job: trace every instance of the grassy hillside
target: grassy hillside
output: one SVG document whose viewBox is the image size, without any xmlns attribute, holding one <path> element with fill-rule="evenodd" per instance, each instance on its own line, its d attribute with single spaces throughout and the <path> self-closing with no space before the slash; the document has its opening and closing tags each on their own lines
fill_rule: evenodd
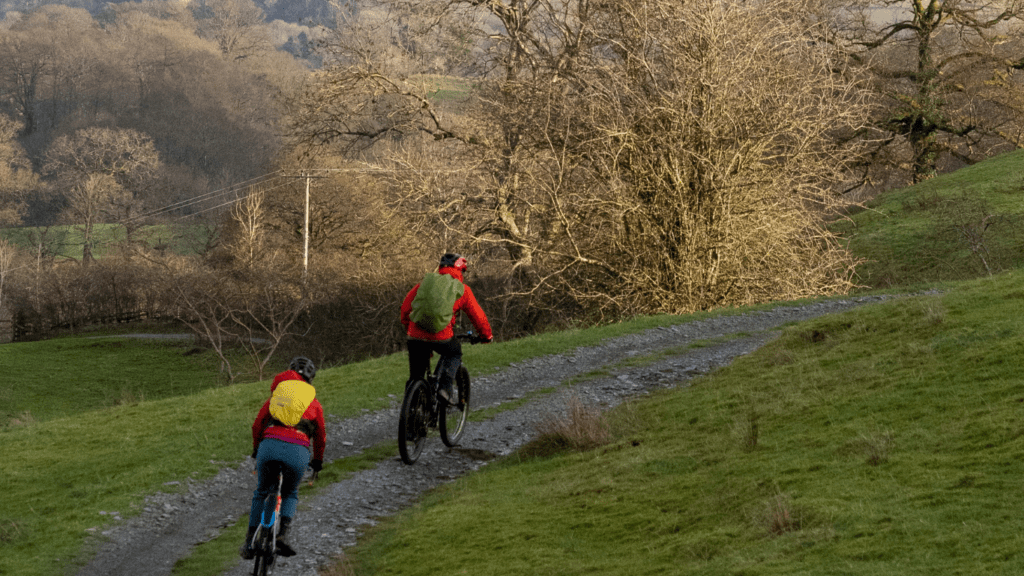
<svg viewBox="0 0 1024 576">
<path fill-rule="evenodd" d="M 110 337 L 77 337 L 34 342 L 12 343 L 0 346 L 0 362 L 10 377 L 0 384 L 0 427 L 44 421 L 118 405 L 188 395 L 223 384 L 218 371 L 219 361 L 212 352 L 195 349 L 189 339 L 153 340 Z"/>
<path fill-rule="evenodd" d="M 337 574 L 435 574 L 457 569 L 468 574 L 894 574 L 1016 574 L 1024 572 L 1021 476 L 1024 471 L 1024 381 L 1019 365 L 1024 353 L 1024 272 L 1019 270 L 1024 253 L 1020 225 L 1024 204 L 1020 166 L 1024 152 L 1017 152 L 882 197 L 836 227 L 847 235 L 848 247 L 866 260 L 859 275 L 864 285 L 898 289 L 960 279 L 943 293 L 875 306 L 789 328 L 780 340 L 687 388 L 631 403 L 609 415 L 618 439 L 602 449 L 543 458 L 514 457 L 440 490 L 413 509 L 381 525 L 338 565 Z M 450 541 L 459 558 L 441 552 Z"/>
<path fill-rule="evenodd" d="M 1024 572 L 1024 521 L 1018 511 L 1024 508 L 1024 386 L 1019 359 L 1024 356 L 1024 274 L 1016 272 L 951 288 L 948 293 L 875 306 L 789 328 L 780 340 L 683 390 L 632 403 L 612 414 L 618 440 L 601 449 L 546 458 L 512 458 L 442 489 L 410 511 L 376 529 L 348 558 L 359 574 L 435 575 L 457 569 L 473 575 L 536 574 L 851 574 L 1016 574 Z M 459 553 L 457 562 L 442 552 L 446 541 Z"/>
<path fill-rule="evenodd" d="M 851 252 L 866 260 L 858 269 L 858 279 L 864 285 L 876 288 L 904 287 L 942 280 L 965 280 L 1024 266 L 1024 165 L 1024 150 L 1019 150 L 927 181 L 916 186 L 886 194 L 868 203 L 867 207 L 847 220 L 837 223 L 835 229 L 846 236 Z"/>
</svg>

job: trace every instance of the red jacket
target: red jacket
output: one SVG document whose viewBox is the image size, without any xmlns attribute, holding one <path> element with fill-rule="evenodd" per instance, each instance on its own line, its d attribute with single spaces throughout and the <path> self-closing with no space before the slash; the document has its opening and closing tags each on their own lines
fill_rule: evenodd
<svg viewBox="0 0 1024 576">
<path fill-rule="evenodd" d="M 322 461 L 324 455 L 326 436 L 323 409 L 318 400 L 314 399 L 303 414 L 299 424 L 294 427 L 287 426 L 275 422 L 269 411 L 270 398 L 263 405 L 252 426 L 253 447 L 255 452 L 261 440 L 268 438 L 272 438 L 308 447 L 312 444 L 312 459 Z M 275 377 L 271 386 L 271 393 L 275 390 L 279 383 L 288 380 L 304 380 L 296 371 L 286 370 Z"/>
<path fill-rule="evenodd" d="M 490 325 L 485 314 L 479 305 L 469 286 L 463 283 L 465 288 L 463 295 L 456 301 L 453 307 L 454 314 L 448 326 L 438 333 L 432 333 L 424 330 L 411 321 L 410 316 L 412 308 L 412 302 L 420 286 L 419 284 L 413 287 L 404 299 L 401 308 L 401 321 L 405 328 L 409 338 L 430 341 L 443 341 L 454 337 L 454 326 L 458 319 L 460 310 L 464 310 L 469 317 L 479 337 L 489 341 L 493 336 Z M 451 267 L 443 267 L 438 272 L 452 277 L 463 282 L 462 274 L 458 269 Z"/>
</svg>

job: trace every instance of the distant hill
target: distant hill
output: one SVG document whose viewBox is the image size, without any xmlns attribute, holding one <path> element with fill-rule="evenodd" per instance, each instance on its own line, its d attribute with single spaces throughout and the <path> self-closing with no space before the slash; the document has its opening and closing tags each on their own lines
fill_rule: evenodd
<svg viewBox="0 0 1024 576">
<path fill-rule="evenodd" d="M 254 0 L 254 4 L 261 8 L 266 16 L 267 23 L 277 20 L 289 23 L 309 25 L 332 25 L 336 11 L 336 5 L 347 7 L 351 5 L 349 0 L 334 2 L 327 0 L 290 0 L 286 1 L 270 0 Z M 120 4 L 133 0 L 0 0 L 0 17 L 6 17 L 7 12 L 20 12 L 29 11 L 44 5 L 58 4 L 85 9 L 94 15 L 100 12 L 109 4 Z M 199 3 L 194 0 L 178 0 L 184 3 Z"/>
</svg>

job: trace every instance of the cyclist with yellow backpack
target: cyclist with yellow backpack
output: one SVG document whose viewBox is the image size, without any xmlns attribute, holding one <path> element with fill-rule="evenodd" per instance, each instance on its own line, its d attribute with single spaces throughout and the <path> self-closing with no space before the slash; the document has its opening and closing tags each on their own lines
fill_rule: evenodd
<svg viewBox="0 0 1024 576">
<path fill-rule="evenodd" d="M 271 384 L 271 396 L 263 405 L 252 426 L 253 456 L 256 460 L 257 487 L 253 495 L 246 539 L 240 550 L 240 555 L 247 560 L 255 557 L 251 543 L 261 516 L 264 501 L 268 495 L 277 492 L 279 471 L 283 476 L 281 491 L 281 522 L 277 540 L 277 553 L 282 556 L 293 556 L 296 552 L 285 540 L 297 507 L 299 485 L 307 467 L 312 468 L 315 477 L 322 468 L 326 437 L 323 408 L 315 397 L 315 390 L 311 384 L 316 372 L 315 364 L 307 358 L 299 356 L 291 361 L 289 368 L 276 376 Z"/>
</svg>

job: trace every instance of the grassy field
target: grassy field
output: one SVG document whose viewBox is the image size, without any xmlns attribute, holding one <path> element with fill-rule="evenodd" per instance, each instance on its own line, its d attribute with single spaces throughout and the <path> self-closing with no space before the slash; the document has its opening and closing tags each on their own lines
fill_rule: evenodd
<svg viewBox="0 0 1024 576">
<path fill-rule="evenodd" d="M 426 88 L 428 98 L 435 101 L 462 101 L 468 98 L 474 88 L 474 84 L 471 80 L 449 76 L 423 74 L 414 76 L 409 80 L 414 83 L 421 84 Z"/>
<path fill-rule="evenodd" d="M 0 383 L 0 426 L 45 421 L 109 407 L 188 395 L 223 384 L 218 371 L 219 361 L 211 351 L 199 351 L 191 345 L 191 338 L 166 340 L 145 340 L 111 337 L 78 337 L 35 342 L 13 343 L 0 346 L 0 362 L 11 377 Z M 56 391 L 53 383 L 60 383 Z"/>
<path fill-rule="evenodd" d="M 944 293 L 869 307 L 789 328 L 778 341 L 681 391 L 668 392 L 618 408 L 607 417 L 617 440 L 599 449 L 540 458 L 514 456 L 436 491 L 416 507 L 378 526 L 341 560 L 332 574 L 433 574 L 457 571 L 469 574 L 666 574 L 743 575 L 1024 574 L 1021 476 L 1024 469 L 1024 381 L 1020 369 L 1024 348 L 1024 272 L 1018 270 L 1024 253 L 1018 227 L 1024 204 L 1020 151 L 883 197 L 838 226 L 847 235 L 849 248 L 866 259 L 859 278 L 868 286 L 910 290 L 943 281 Z M 459 560 L 437 551 L 443 541 L 454 542 Z"/>
<path fill-rule="evenodd" d="M 1013 225 L 1023 208 L 1018 167 L 1024 157 L 1015 153 L 886 196 L 841 224 L 851 249 L 867 258 L 861 277 L 866 285 L 903 289 L 941 281 L 946 292 L 865 308 L 789 328 L 780 340 L 687 388 L 631 403 L 607 415 L 616 439 L 595 450 L 544 457 L 513 456 L 429 495 L 418 506 L 380 525 L 340 562 L 333 574 L 512 574 L 1017 574 L 1022 570 L 1019 480 L 1024 476 L 1024 381 L 1019 372 L 1024 350 L 1024 272 L 1015 271 L 1022 248 Z M 110 521 L 109 512 L 132 515 L 146 494 L 167 489 L 166 482 L 210 475 L 248 455 L 248 426 L 267 392 L 268 381 L 220 386 L 207 357 L 186 355 L 181 345 L 113 338 L 52 340 L 32 348 L 0 347 L 0 362 L 11 369 L 0 394 L 12 406 L 0 431 L 0 474 L 9 495 L 0 511 L 0 574 L 48 575 L 70 573 L 87 537 Z M 330 419 L 383 407 L 402 390 L 407 360 L 399 354 L 321 371 L 316 387 Z M 466 349 L 467 361 L 481 375 L 535 355 L 561 352 L 620 334 L 705 316 L 650 318 Z M 984 229 L 984 251 L 957 244 L 940 214 L 955 214 L 964 203 L 985 207 L 973 217 L 1004 222 Z M 240 525 L 178 566 L 177 574 L 208 574 L 235 555 Z M 325 473 L 337 479 L 381 455 L 331 463 Z M 938 254 L 944 238 L 950 256 L 922 259 L 921 254 Z M 944 197 L 957 200 L 937 213 Z M 54 376 L 54 357 L 66 362 Z M 125 364 L 149 368 L 130 373 Z"/>
<path fill-rule="evenodd" d="M 81 260 L 83 251 L 83 232 L 78 226 L 55 226 L 45 228 L 31 227 L 0 229 L 0 237 L 33 252 L 40 248 L 45 254 L 54 256 L 57 260 L 68 259 Z M 143 226 L 136 232 L 135 239 L 153 248 L 162 247 L 179 254 L 192 254 L 206 242 L 207 231 L 201 227 L 185 227 L 161 225 Z M 93 257 L 98 259 L 116 251 L 125 238 L 125 230 L 123 226 L 110 224 L 97 224 L 93 231 Z"/>
</svg>

